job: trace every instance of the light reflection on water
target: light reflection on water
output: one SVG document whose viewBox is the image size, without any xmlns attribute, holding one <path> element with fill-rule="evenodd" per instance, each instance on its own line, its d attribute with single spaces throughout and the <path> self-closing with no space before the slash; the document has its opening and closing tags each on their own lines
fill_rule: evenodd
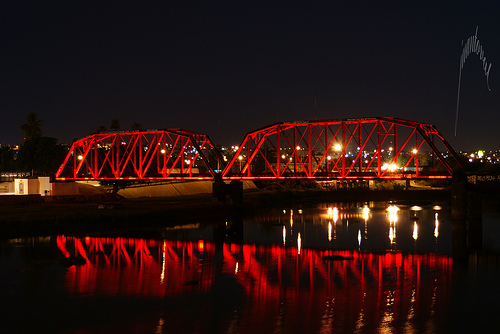
<svg viewBox="0 0 500 334">
<path fill-rule="evenodd" d="M 406 332 L 426 332 L 446 331 L 450 325 L 449 311 L 453 293 L 453 266 L 451 258 L 451 226 L 448 210 L 440 208 L 388 207 L 362 205 L 351 207 L 328 205 L 314 210 L 285 209 L 263 214 L 250 220 L 222 222 L 215 227 L 202 228 L 198 225 L 165 229 L 163 238 L 148 239 L 56 236 L 49 238 L 10 241 L 2 245 L 1 269 L 2 277 L 2 303 L 8 304 L 12 312 L 10 332 L 36 331 L 41 328 L 69 333 L 119 332 L 126 333 L 253 333 Z M 32 316 L 35 321 L 23 321 Z"/>
<path fill-rule="evenodd" d="M 282 244 L 286 246 L 297 246 L 298 233 L 301 233 L 302 246 L 308 248 L 333 249 L 353 249 L 369 251 L 380 251 L 385 250 L 419 252 L 433 252 L 451 254 L 451 226 L 450 211 L 434 206 L 420 208 L 391 205 L 387 207 L 375 206 L 370 207 L 366 204 L 352 207 L 340 208 L 333 205 L 312 210 L 301 210 L 300 214 L 291 209 L 279 210 L 244 221 L 244 229 L 243 234 L 244 242 L 251 243 Z M 188 238 L 212 238 L 212 234 L 198 231 L 184 235 Z"/>
<path fill-rule="evenodd" d="M 203 331 L 198 325 L 183 323 L 186 319 L 179 313 L 188 312 L 201 315 L 208 309 L 228 307 L 238 313 L 230 316 L 222 312 L 214 327 L 223 329 L 226 322 L 232 327 L 259 330 L 264 323 L 266 331 L 302 332 L 306 330 L 322 332 L 341 329 L 349 331 L 356 326 L 365 331 L 387 328 L 397 328 L 406 323 L 402 328 L 415 330 L 424 326 L 433 313 L 443 314 L 453 263 L 448 256 L 435 254 L 407 254 L 397 253 L 375 254 L 356 251 L 323 251 L 273 245 L 223 244 L 219 246 L 209 242 L 200 243 L 193 241 L 166 241 L 114 238 L 91 238 L 85 246 L 81 238 L 58 237 L 72 256 L 79 255 L 89 260 L 83 265 L 69 267 L 64 278 L 64 289 L 69 296 L 84 298 L 126 296 L 142 299 L 174 301 L 178 298 L 193 298 L 197 302 L 169 313 L 162 324 L 164 330 L 186 326 L 186 330 Z M 430 307 L 425 301 L 433 299 L 440 304 Z M 346 260 L 325 260 L 333 255 Z"/>
</svg>

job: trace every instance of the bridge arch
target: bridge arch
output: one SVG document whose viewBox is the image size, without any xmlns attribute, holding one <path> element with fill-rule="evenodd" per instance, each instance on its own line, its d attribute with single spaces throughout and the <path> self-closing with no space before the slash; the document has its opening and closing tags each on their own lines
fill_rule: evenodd
<svg viewBox="0 0 500 334">
<path fill-rule="evenodd" d="M 359 178 L 372 179 L 451 178 L 462 166 L 458 156 L 435 126 L 391 117 L 375 117 L 371 118 L 343 119 L 319 121 L 301 121 L 277 123 L 247 134 L 241 143 L 235 155 L 222 172 L 222 177 L 228 179 L 355 179 Z"/>
<path fill-rule="evenodd" d="M 205 135 L 181 129 L 167 129 L 161 130 L 107 133 L 95 134 L 76 141 L 72 145 L 65 159 L 56 173 L 56 180 L 84 180 L 91 179 L 95 180 L 118 179 L 214 179 L 218 172 L 213 166 L 223 166 L 222 157 L 209 137 Z"/>
<path fill-rule="evenodd" d="M 301 121 L 277 123 L 251 132 L 246 135 L 231 160 L 227 164 L 221 154 L 207 135 L 180 129 L 172 129 L 94 134 L 74 142 L 56 174 L 56 180 L 95 180 L 190 179 L 194 180 L 247 179 L 414 179 L 447 179 L 463 169 L 459 157 L 435 126 L 391 117 L 375 117 L 318 121 Z"/>
</svg>

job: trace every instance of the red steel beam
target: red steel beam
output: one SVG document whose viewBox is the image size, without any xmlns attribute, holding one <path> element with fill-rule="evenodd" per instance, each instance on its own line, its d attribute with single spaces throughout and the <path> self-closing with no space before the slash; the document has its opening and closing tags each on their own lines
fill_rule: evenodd
<svg viewBox="0 0 500 334">
<path fill-rule="evenodd" d="M 375 118 L 345 119 L 324 121 L 303 121 L 280 123 L 248 133 L 243 140 L 232 160 L 228 163 L 222 173 L 222 178 L 233 179 L 355 179 L 361 178 L 368 179 L 382 178 L 386 179 L 429 178 L 451 178 L 456 171 L 442 155 L 447 152 L 461 170 L 460 159 L 436 128 L 432 125 L 390 117 L 377 117 Z M 269 147 L 275 151 L 269 153 Z"/>
<path fill-rule="evenodd" d="M 221 176 L 227 179 L 362 179 L 451 178 L 455 172 L 454 168 L 442 154 L 446 151 L 461 169 L 460 159 L 438 130 L 433 125 L 388 117 L 317 121 L 302 121 L 279 123 L 251 132 L 246 135 L 234 156 L 222 171 Z M 56 180 L 104 179 L 213 179 L 219 176 L 213 165 L 224 166 L 224 159 L 208 136 L 182 129 L 165 129 L 167 130 L 97 134 L 79 140 L 73 143 L 68 154 L 56 174 Z"/>
<path fill-rule="evenodd" d="M 220 165 L 225 166 L 222 157 L 208 136 L 180 129 L 165 129 L 167 130 L 97 134 L 75 141 L 56 174 L 56 180 L 80 180 L 93 179 L 97 180 L 116 179 L 215 179 L 216 172 L 209 160 L 212 155 Z"/>
</svg>

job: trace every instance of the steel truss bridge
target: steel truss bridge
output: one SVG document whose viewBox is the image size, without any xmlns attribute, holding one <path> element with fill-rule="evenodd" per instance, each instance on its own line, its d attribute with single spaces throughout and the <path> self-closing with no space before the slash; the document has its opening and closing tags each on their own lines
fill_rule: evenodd
<svg viewBox="0 0 500 334">
<path fill-rule="evenodd" d="M 207 135 L 179 129 L 95 134 L 74 142 L 56 174 L 56 180 L 153 180 L 157 179 L 170 180 L 269 179 L 448 179 L 463 168 L 458 156 L 435 126 L 391 117 L 377 117 L 318 121 L 301 121 L 278 123 L 248 133 L 239 146 L 231 150 L 220 151 Z"/>
</svg>

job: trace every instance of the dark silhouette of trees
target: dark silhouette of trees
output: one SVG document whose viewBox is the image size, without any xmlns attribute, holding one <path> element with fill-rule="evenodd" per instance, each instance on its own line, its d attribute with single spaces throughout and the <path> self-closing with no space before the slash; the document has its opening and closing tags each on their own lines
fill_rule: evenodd
<svg viewBox="0 0 500 334">
<path fill-rule="evenodd" d="M 11 171 L 24 172 L 35 172 L 39 175 L 52 175 L 56 173 L 59 166 L 63 160 L 67 152 L 67 148 L 62 145 L 54 138 L 44 137 L 41 129 L 42 125 L 42 121 L 38 119 L 38 115 L 34 112 L 30 112 L 25 118 L 27 123 L 21 125 L 20 129 L 25 135 L 26 142 L 20 147 L 15 160 L 13 154 L 12 150 L 8 151 L 3 149 L 0 153 L 0 168 L 5 168 Z"/>
<path fill-rule="evenodd" d="M 134 122 L 133 124 L 132 122 L 131 129 L 133 131 L 143 131 L 143 128 L 141 124 L 136 122 Z"/>
<path fill-rule="evenodd" d="M 67 150 L 63 145 L 57 143 L 57 139 L 53 138 L 39 136 L 26 141 L 20 148 L 16 160 L 16 167 L 17 171 L 22 171 L 29 172 L 33 171 L 40 175 L 52 175 L 56 173 L 59 166 L 65 157 Z"/>
<path fill-rule="evenodd" d="M 98 127 L 95 133 L 102 133 L 107 132 L 107 128 L 104 126 L 102 125 Z"/>
<path fill-rule="evenodd" d="M 1 146 L 0 149 L 0 172 L 11 172 L 15 170 L 14 163 L 14 153 L 12 149 L 10 147 L 6 146 Z"/>
<path fill-rule="evenodd" d="M 42 136 L 42 131 L 41 129 L 42 125 L 42 121 L 38 119 L 38 114 L 34 112 L 30 112 L 28 116 L 25 117 L 26 123 L 20 126 L 20 130 L 24 133 L 25 137 L 26 140 L 30 140 Z"/>
<path fill-rule="evenodd" d="M 113 119 L 111 122 L 109 129 L 111 131 L 119 131 L 120 129 L 120 123 L 118 119 Z"/>
</svg>

